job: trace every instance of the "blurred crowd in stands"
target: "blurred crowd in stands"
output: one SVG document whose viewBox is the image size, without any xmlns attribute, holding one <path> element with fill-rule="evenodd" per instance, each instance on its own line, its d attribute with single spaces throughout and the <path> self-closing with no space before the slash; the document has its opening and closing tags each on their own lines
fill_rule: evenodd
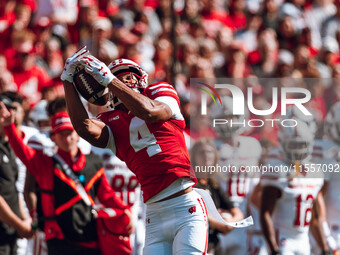
<svg viewBox="0 0 340 255">
<path fill-rule="evenodd" d="M 64 91 L 60 78 L 65 60 L 84 44 L 95 57 L 108 64 L 116 58 L 127 58 L 136 62 L 149 74 L 149 83 L 163 81 L 173 84 L 177 91 L 181 100 L 181 109 L 187 125 L 188 135 L 195 139 L 202 137 L 215 138 L 216 134 L 204 123 L 205 117 L 195 118 L 196 109 L 190 108 L 190 78 L 210 79 L 223 77 L 246 78 L 236 84 L 246 93 L 246 87 L 253 87 L 255 109 L 269 109 L 271 104 L 271 84 L 262 78 L 283 78 L 280 86 L 301 86 L 311 91 L 312 97 L 307 106 L 312 112 L 317 123 L 322 124 L 332 104 L 340 100 L 340 82 L 333 78 L 340 78 L 340 0 L 334 0 L 83 0 L 0 0 L 0 92 L 13 91 L 21 95 L 24 100 L 22 105 L 25 112 L 24 124 L 39 125 L 29 120 L 30 112 L 42 115 L 39 109 L 56 99 L 63 96 Z M 275 146 L 279 143 L 271 128 L 264 127 L 247 133 L 259 140 L 266 146 L 265 139 Z M 104 109 L 89 104 L 90 111 L 95 116 Z M 288 78 L 296 79 L 313 78 L 313 81 L 290 82 Z M 318 132 L 315 137 L 320 138 L 323 132 Z"/>
</svg>

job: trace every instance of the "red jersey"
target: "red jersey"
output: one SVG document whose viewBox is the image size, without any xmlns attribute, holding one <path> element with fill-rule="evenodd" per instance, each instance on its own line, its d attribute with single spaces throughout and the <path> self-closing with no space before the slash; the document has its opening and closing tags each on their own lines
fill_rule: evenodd
<svg viewBox="0 0 340 255">
<path fill-rule="evenodd" d="M 215 38 L 220 30 L 225 26 L 232 28 L 233 25 L 232 21 L 227 13 L 223 10 L 214 10 L 210 12 L 204 11 L 202 13 L 202 17 L 201 22 L 205 32 L 208 37 Z"/>
<path fill-rule="evenodd" d="M 119 110 L 115 110 L 99 114 L 98 118 L 105 123 L 111 130 L 113 135 L 115 148 L 110 148 L 116 154 L 118 158 L 125 162 L 130 170 L 135 173 L 143 191 L 144 202 L 167 187 L 178 178 L 183 177 L 187 177 L 191 178 L 196 182 L 194 174 L 190 172 L 190 161 L 183 133 L 185 126 L 184 117 L 180 114 L 174 115 L 170 120 L 147 123 L 143 120 L 135 116 L 130 112 Z M 161 101 L 165 98 L 175 102 L 179 114 L 179 99 L 176 91 L 170 84 L 164 83 L 155 83 L 146 88 L 143 94 L 151 99 Z M 170 108 L 173 110 L 173 104 Z"/>
</svg>

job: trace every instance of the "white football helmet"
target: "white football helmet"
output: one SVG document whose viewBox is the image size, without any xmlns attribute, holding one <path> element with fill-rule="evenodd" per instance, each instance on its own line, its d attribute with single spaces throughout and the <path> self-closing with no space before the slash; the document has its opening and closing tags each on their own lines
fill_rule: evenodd
<svg viewBox="0 0 340 255">
<path fill-rule="evenodd" d="M 313 134 L 315 136 L 317 129 L 317 124 L 313 115 L 306 115 L 301 112 L 295 105 L 291 105 L 287 107 L 287 111 L 285 116 L 282 116 L 282 119 L 289 119 L 300 120 L 305 123 L 306 123 L 310 130 Z"/>
<path fill-rule="evenodd" d="M 50 119 L 47 113 L 47 112 L 46 108 L 48 103 L 47 100 L 41 100 L 40 102 L 36 104 L 30 112 L 29 115 L 29 126 L 31 126 L 37 128 L 42 132 L 48 132 L 51 130 L 51 126 L 49 125 Z"/>
<path fill-rule="evenodd" d="M 245 122 L 248 117 L 248 113 L 247 111 L 245 115 L 233 115 L 233 100 L 230 96 L 225 96 L 221 98 L 222 104 L 222 105 L 217 104 L 216 106 L 215 104 L 211 107 L 210 114 L 210 118 L 213 119 L 224 119 L 228 120 L 228 123 L 224 124 L 219 124 L 214 127 L 213 127 L 216 133 L 220 135 L 222 137 L 230 137 L 235 135 L 240 134 L 245 131 Z M 243 123 L 241 124 L 236 124 L 238 123 Z"/>
<path fill-rule="evenodd" d="M 130 60 L 126 59 L 117 59 L 110 63 L 108 67 L 111 70 L 112 74 L 118 77 L 122 75 L 130 73 L 130 74 L 135 76 L 138 80 L 137 84 L 134 84 L 126 85 L 137 92 L 140 92 L 145 89 L 148 85 L 148 74 L 136 63 Z M 121 103 L 119 99 L 113 95 L 113 103 L 114 107 L 120 104 Z"/>
<path fill-rule="evenodd" d="M 285 127 L 281 126 L 278 133 L 279 145 L 280 150 L 285 161 L 292 163 L 296 161 L 301 161 L 305 159 L 311 155 L 313 149 L 314 135 L 306 123 L 300 120 L 296 120 L 298 125 L 294 127 Z"/>
<path fill-rule="evenodd" d="M 121 75 L 129 73 L 135 75 L 138 80 L 138 84 L 136 85 L 130 85 L 133 86 L 132 88 L 138 87 L 137 88 L 145 89 L 148 85 L 148 74 L 136 63 L 130 60 L 126 59 L 117 59 L 109 64 L 109 66 L 108 66 L 112 73 L 113 74 L 117 77 Z"/>
<path fill-rule="evenodd" d="M 334 141 L 338 143 L 340 143 L 340 102 L 337 102 L 332 106 L 327 115 L 324 124 L 325 132 L 328 137 Z"/>
</svg>

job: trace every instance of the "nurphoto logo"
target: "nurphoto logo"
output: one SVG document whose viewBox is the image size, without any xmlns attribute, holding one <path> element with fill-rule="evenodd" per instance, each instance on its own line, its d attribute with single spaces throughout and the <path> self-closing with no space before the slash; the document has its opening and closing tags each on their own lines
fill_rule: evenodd
<svg viewBox="0 0 340 255">
<path fill-rule="evenodd" d="M 201 114 L 202 116 L 207 115 L 210 109 L 210 118 L 213 127 L 220 125 L 226 125 L 231 126 L 240 125 L 252 127 L 260 127 L 264 126 L 265 122 L 269 122 L 273 128 L 275 123 L 285 127 L 294 127 L 298 125 L 298 122 L 294 119 L 284 118 L 287 114 L 287 107 L 294 106 L 305 116 L 312 116 L 311 112 L 304 106 L 311 98 L 311 94 L 309 90 L 301 87 L 287 87 L 273 86 L 266 91 L 267 95 L 270 93 L 271 101 L 270 107 L 266 109 L 256 109 L 254 105 L 254 92 L 252 87 L 246 87 L 246 96 L 244 93 L 238 86 L 228 83 L 216 83 L 213 85 L 209 85 L 205 82 L 199 81 L 195 83 L 195 88 L 201 90 L 200 96 Z M 231 113 L 225 110 L 225 119 L 222 115 L 212 119 L 212 116 L 216 116 L 209 106 L 210 97 L 216 107 L 231 109 Z M 247 119 L 245 118 L 241 121 L 236 122 L 231 116 L 242 116 L 246 117 L 250 113 L 254 116 L 261 116 L 257 119 L 255 118 Z M 228 96 L 233 101 L 227 105 L 223 95 L 230 95 Z M 265 118 L 274 114 L 279 113 L 280 118 Z"/>
</svg>

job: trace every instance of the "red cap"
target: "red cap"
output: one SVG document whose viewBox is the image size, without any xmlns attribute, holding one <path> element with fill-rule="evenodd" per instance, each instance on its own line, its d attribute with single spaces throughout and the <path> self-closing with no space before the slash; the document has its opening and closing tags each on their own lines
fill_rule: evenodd
<svg viewBox="0 0 340 255">
<path fill-rule="evenodd" d="M 67 112 L 59 112 L 52 117 L 52 124 L 51 122 L 52 128 L 52 134 L 55 134 L 60 132 L 64 130 L 74 130 L 69 116 Z"/>
</svg>

